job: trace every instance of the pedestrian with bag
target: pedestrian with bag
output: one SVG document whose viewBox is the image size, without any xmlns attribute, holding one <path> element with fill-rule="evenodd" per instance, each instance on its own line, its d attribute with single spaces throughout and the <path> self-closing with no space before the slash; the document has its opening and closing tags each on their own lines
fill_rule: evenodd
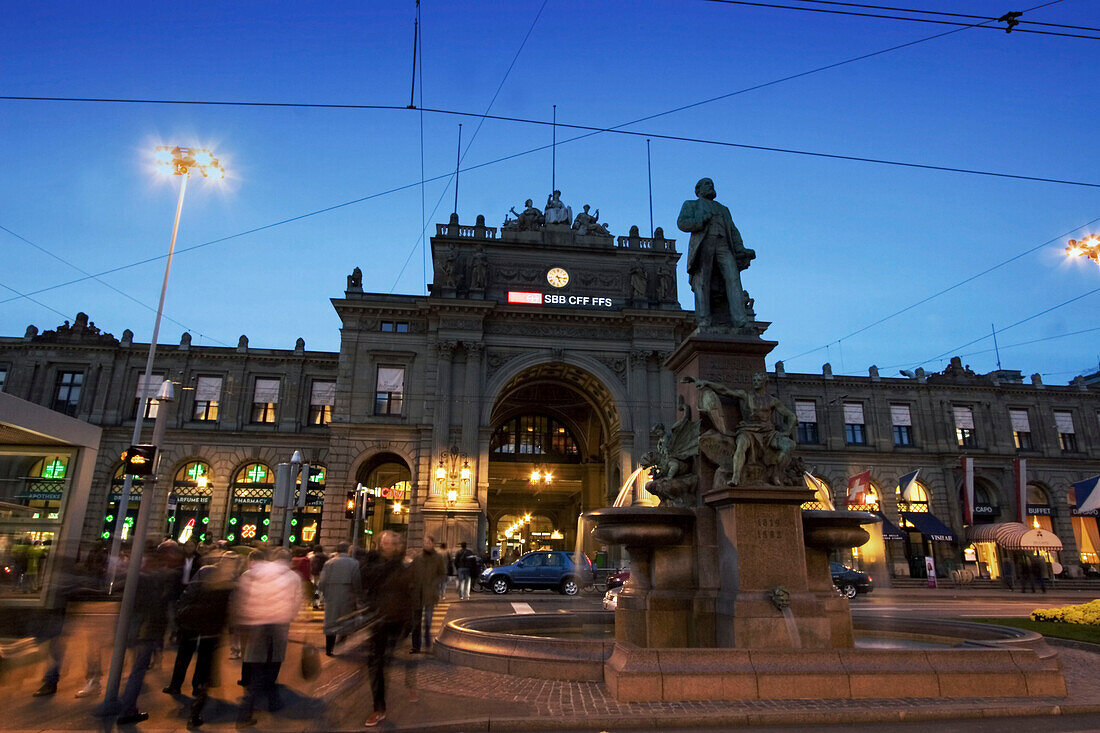
<svg viewBox="0 0 1100 733">
<path fill-rule="evenodd" d="M 374 553 L 364 569 L 366 602 L 373 614 L 373 618 L 368 644 L 368 674 L 374 710 L 364 723 L 367 728 L 376 726 L 386 719 L 385 671 L 392 660 L 397 643 L 407 634 L 410 621 L 414 612 L 414 592 L 411 568 L 405 565 L 403 541 L 400 535 L 390 529 L 381 534 L 378 553 Z M 417 698 L 413 682 L 413 667 L 409 662 L 406 671 L 406 685 L 409 690 L 409 699 L 414 702 Z"/>
<path fill-rule="evenodd" d="M 412 573 L 415 606 L 413 616 L 411 651 L 415 654 L 421 651 L 428 652 L 431 646 L 431 630 L 434 608 L 439 599 L 439 589 L 441 581 L 446 578 L 447 566 L 445 556 L 436 550 L 433 537 L 426 534 L 423 541 L 422 551 L 413 558 L 410 568 Z"/>
<path fill-rule="evenodd" d="M 348 554 L 350 547 L 348 542 L 342 542 L 337 545 L 337 553 L 326 562 L 319 577 L 317 585 L 325 600 L 323 628 L 325 636 L 325 654 L 332 657 L 336 641 L 339 622 L 341 618 L 355 611 L 357 599 L 361 591 L 361 574 L 358 562 Z"/>
</svg>

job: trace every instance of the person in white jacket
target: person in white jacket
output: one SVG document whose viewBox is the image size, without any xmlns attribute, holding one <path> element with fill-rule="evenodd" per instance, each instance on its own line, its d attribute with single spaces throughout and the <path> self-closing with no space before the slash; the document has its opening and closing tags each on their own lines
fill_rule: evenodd
<svg viewBox="0 0 1100 733">
<path fill-rule="evenodd" d="M 275 712 L 283 706 L 276 684 L 281 664 L 285 657 L 290 624 L 299 612 L 302 599 L 300 577 L 290 568 L 288 551 L 280 548 L 271 552 L 268 559 L 263 559 L 262 551 L 258 550 L 253 553 L 249 569 L 239 577 L 233 603 L 235 622 L 243 638 L 242 660 L 247 669 L 242 675 L 248 682 L 238 715 L 238 728 L 256 724 L 253 714 L 256 697 L 262 694 L 267 697 L 270 711 Z"/>
</svg>

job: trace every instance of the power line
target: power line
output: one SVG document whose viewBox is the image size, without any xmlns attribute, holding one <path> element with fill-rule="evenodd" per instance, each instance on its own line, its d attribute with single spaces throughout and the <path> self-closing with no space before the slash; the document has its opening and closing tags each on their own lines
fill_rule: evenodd
<svg viewBox="0 0 1100 733">
<path fill-rule="evenodd" d="M 122 290 L 108 283 L 78 266 L 6 227 L 0 224 L 0 230 L 5 232 L 60 262 L 95 280 L 118 294 L 139 305 L 155 313 L 155 308 L 134 297 Z M 230 346 L 215 338 L 206 335 L 169 316 L 165 313 L 163 317 L 190 332 L 195 331 L 200 337 L 208 339 L 224 346 Z M 55 309 L 54 313 L 61 313 Z M 41 303 L 45 307 L 50 308 Z"/>
<path fill-rule="evenodd" d="M 931 15 L 976 19 L 994 22 L 1002 22 L 1000 18 L 967 14 L 928 10 L 864 4 L 847 2 L 840 2 L 836 0 L 799 0 L 800 2 L 838 6 L 854 7 Z M 1017 24 L 1027 24 L 1083 30 L 1100 31 L 1100 28 L 1033 21 L 1022 19 L 1017 19 Z M 1038 8 L 1033 8 L 1024 12 L 1028 12 Z"/>
<path fill-rule="evenodd" d="M 819 13 L 835 15 L 873 18 L 965 27 L 978 27 L 994 30 L 1006 30 L 1002 27 L 987 25 L 988 22 L 996 22 L 1000 19 L 989 18 L 983 23 L 975 24 L 935 19 L 838 10 L 757 2 L 753 2 L 749 0 L 706 0 L 715 3 Z M 1094 40 L 1100 40 L 1100 36 L 1067 33 L 1021 28 L 1010 26 L 1011 32 L 1024 33 Z"/>
<path fill-rule="evenodd" d="M 25 299 L 29 300 L 33 303 L 49 310 L 67 320 L 72 316 L 68 314 L 60 311 L 32 297 L 32 294 L 26 294 L 4 283 L 0 283 L 0 286 L 17 294 L 18 297 L 9 299 L 14 300 Z"/>
<path fill-rule="evenodd" d="M 804 356 L 827 348 L 831 345 L 839 343 L 885 322 L 983 276 L 1053 243 L 1061 240 L 1073 233 L 1086 228 L 1099 221 L 1099 217 L 1066 232 L 992 266 L 909 305 L 826 344 L 801 353 L 784 361 L 794 361 Z"/>
</svg>

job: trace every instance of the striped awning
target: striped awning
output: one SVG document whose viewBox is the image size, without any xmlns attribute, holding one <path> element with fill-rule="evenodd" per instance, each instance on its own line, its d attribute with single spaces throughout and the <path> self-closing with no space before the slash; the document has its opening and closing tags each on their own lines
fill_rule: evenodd
<svg viewBox="0 0 1100 733">
<path fill-rule="evenodd" d="M 971 542 L 993 542 L 1008 550 L 1039 550 L 1058 551 L 1062 550 L 1062 541 L 1054 534 L 1046 530 L 1037 528 L 1030 528 L 1021 523 L 1015 522 L 973 525 L 967 528 L 967 539 Z"/>
</svg>

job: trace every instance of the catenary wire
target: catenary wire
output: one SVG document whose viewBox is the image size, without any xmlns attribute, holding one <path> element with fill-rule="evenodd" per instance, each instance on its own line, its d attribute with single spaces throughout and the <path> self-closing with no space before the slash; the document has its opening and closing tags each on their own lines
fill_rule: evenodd
<svg viewBox="0 0 1100 733">
<path fill-rule="evenodd" d="M 155 313 L 157 309 L 105 281 L 62 257 L 4 226 L 0 224 L 0 230 L 18 239 L 58 261 L 95 280 L 104 286 L 133 302 Z M 223 346 L 230 346 L 228 344 L 191 328 L 185 324 L 166 314 L 162 314 L 164 318 L 183 328 L 188 332 L 195 332 L 202 338 L 207 339 Z"/>
<path fill-rule="evenodd" d="M 1084 229 L 1100 221 L 1100 216 L 1094 219 L 1005 260 L 930 295 L 841 337 L 821 346 L 805 351 L 784 361 L 793 361 L 841 342 L 866 331 L 891 319 L 998 269 L 1038 250 L 1061 240 L 1077 231 Z"/>
<path fill-rule="evenodd" d="M 798 0 L 799 2 L 837 6 L 884 10 L 950 17 L 966 18 L 996 22 L 1001 22 L 1000 18 L 942 11 L 874 5 L 846 2 L 841 2 L 837 0 Z M 1018 18 L 1017 23 L 1039 25 L 1047 27 L 1054 27 L 1094 31 L 1100 32 L 1100 28 L 1034 21 Z"/>
</svg>

